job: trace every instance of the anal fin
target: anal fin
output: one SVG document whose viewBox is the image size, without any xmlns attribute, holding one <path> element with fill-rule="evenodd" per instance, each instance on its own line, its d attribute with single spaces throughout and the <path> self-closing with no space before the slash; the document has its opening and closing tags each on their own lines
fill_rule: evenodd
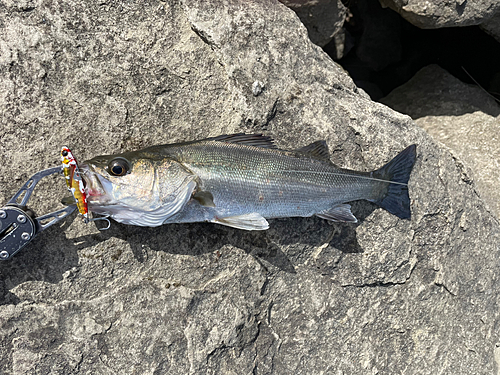
<svg viewBox="0 0 500 375">
<path fill-rule="evenodd" d="M 351 206 L 348 204 L 340 204 L 330 209 L 316 214 L 319 217 L 330 221 L 343 222 L 347 222 L 356 223 L 358 219 L 352 214 L 351 210 Z"/>
<path fill-rule="evenodd" d="M 215 218 L 212 222 L 231 227 L 239 229 L 248 230 L 266 230 L 269 228 L 269 224 L 264 217 L 257 213 L 250 213 L 248 214 L 240 215 L 221 218 Z"/>
</svg>

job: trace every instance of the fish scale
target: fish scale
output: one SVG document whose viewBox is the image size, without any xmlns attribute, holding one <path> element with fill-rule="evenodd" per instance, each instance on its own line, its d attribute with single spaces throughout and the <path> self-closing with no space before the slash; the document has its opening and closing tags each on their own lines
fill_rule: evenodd
<svg viewBox="0 0 500 375">
<path fill-rule="evenodd" d="M 375 199 L 373 192 L 388 183 L 361 179 L 358 177 L 370 175 L 359 171 L 356 176 L 350 171 L 335 167 L 333 164 L 313 159 L 306 156 L 300 157 L 278 150 L 211 141 L 205 143 L 195 144 L 181 148 L 173 147 L 165 151 L 169 156 L 173 156 L 200 178 L 201 182 L 200 189 L 212 192 L 219 216 L 238 215 L 257 211 L 266 218 L 272 218 L 296 216 L 309 216 L 328 209 L 340 203 L 361 199 Z"/>
</svg>

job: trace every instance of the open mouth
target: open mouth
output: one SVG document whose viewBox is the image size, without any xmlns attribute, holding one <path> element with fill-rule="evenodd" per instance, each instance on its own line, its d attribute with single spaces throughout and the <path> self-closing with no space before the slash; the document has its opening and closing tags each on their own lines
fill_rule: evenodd
<svg viewBox="0 0 500 375">
<path fill-rule="evenodd" d="M 102 196 L 105 193 L 97 174 L 93 171 L 92 167 L 86 164 L 82 164 L 80 167 L 81 174 L 84 185 L 85 191 L 88 199 L 94 197 Z"/>
</svg>

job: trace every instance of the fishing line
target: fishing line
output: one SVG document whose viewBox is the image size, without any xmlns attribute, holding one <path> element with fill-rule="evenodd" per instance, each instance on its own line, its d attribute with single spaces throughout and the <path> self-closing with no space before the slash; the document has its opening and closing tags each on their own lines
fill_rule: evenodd
<svg viewBox="0 0 500 375">
<path fill-rule="evenodd" d="M 275 172 L 284 172 L 303 173 L 327 175 L 347 177 L 349 177 L 374 181 L 382 182 L 399 185 L 408 186 L 408 184 L 398 182 L 370 177 L 343 173 L 331 172 L 315 171 L 293 170 L 280 170 Z M 247 170 L 245 171 L 253 172 L 257 172 L 257 170 Z"/>
</svg>

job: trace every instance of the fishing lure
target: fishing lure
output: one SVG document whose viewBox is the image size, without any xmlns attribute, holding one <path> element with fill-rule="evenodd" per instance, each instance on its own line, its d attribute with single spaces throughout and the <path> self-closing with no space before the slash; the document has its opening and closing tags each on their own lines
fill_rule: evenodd
<svg viewBox="0 0 500 375">
<path fill-rule="evenodd" d="M 85 224 L 89 222 L 87 200 L 85 188 L 78 166 L 77 162 L 70 149 L 64 146 L 61 151 L 61 159 L 63 167 L 63 171 L 68 189 L 72 194 L 76 202 L 79 213 L 83 216 Z"/>
</svg>

